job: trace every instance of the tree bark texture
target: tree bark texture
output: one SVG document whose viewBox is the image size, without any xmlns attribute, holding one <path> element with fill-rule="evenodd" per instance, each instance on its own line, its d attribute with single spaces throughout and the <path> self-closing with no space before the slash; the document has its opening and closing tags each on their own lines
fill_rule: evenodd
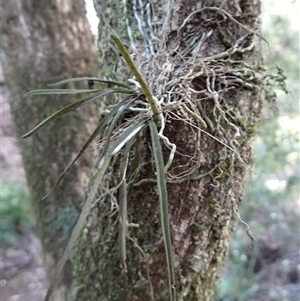
<svg viewBox="0 0 300 301">
<path fill-rule="evenodd" d="M 176 289 L 176 300 L 191 301 L 211 301 L 226 256 L 229 240 L 233 230 L 239 204 L 242 200 L 247 175 L 252 161 L 250 144 L 261 112 L 261 60 L 259 27 L 260 1 L 149 1 L 106 1 L 94 0 L 100 20 L 99 48 L 102 56 L 101 74 L 126 81 L 131 75 L 110 39 L 110 33 L 117 34 L 128 46 L 139 69 L 143 74 L 155 97 L 165 104 L 166 127 L 164 133 L 177 148 L 173 161 L 166 175 L 168 180 L 169 214 L 173 242 L 176 279 L 172 289 Z M 159 215 L 159 205 L 151 147 L 149 130 L 144 130 L 135 143 L 135 152 L 129 155 L 127 179 L 135 178 L 128 191 L 128 218 L 126 263 L 122 262 L 120 248 L 118 186 L 122 178 L 117 157 L 113 162 L 105 180 L 99 187 L 99 197 L 92 207 L 91 214 L 74 254 L 74 279 L 73 286 L 77 288 L 77 300 L 85 301 L 90 300 L 112 301 L 129 300 L 169 300 L 168 273 Z M 175 106 L 184 103 L 198 110 L 197 117 L 187 109 L 182 110 Z M 170 149 L 164 146 L 164 161 L 168 161 Z"/>
<path fill-rule="evenodd" d="M 261 110 L 261 89 L 260 68 L 261 62 L 259 27 L 260 1 L 146 1 L 108 1 L 94 0 L 100 20 L 99 47 L 103 58 L 101 68 L 103 76 L 111 76 L 124 81 L 132 77 L 109 39 L 110 33 L 116 33 L 126 43 L 152 90 L 154 96 L 169 95 L 171 103 L 181 90 L 185 97 L 192 93 L 192 98 L 202 116 L 197 129 L 180 115 L 171 110 L 167 117 L 165 135 L 178 147 L 168 174 L 169 213 L 174 251 L 177 300 L 192 301 L 211 301 L 226 256 L 229 240 L 233 230 L 239 204 L 242 200 L 249 166 L 252 162 L 250 145 Z M 118 228 L 118 195 L 100 198 L 94 205 L 74 257 L 74 286 L 78 286 L 77 300 L 119 300 L 169 300 L 168 276 L 159 215 L 158 197 L 151 151 L 149 130 L 145 130 L 139 137 L 135 153 L 129 157 L 129 179 L 135 160 L 139 161 L 138 176 L 132 187 L 128 201 L 128 223 L 139 227 L 128 227 L 126 258 L 126 270 L 120 258 L 120 248 Z M 114 163 L 99 190 L 99 195 L 121 183 L 118 163 Z M 167 163 L 170 150 L 166 147 L 163 152 Z"/>
<path fill-rule="evenodd" d="M 10 93 L 10 104 L 17 135 L 19 139 L 30 195 L 37 219 L 37 230 L 42 242 L 46 266 L 50 278 L 57 261 L 60 257 L 79 213 L 84 199 L 84 186 L 93 156 L 93 152 L 86 153 L 70 171 L 62 182 L 48 198 L 42 200 L 43 196 L 52 188 L 63 170 L 79 149 L 90 133 L 96 114 L 95 107 L 83 108 L 69 114 L 51 124 L 30 138 L 25 139 L 19 138 L 44 119 L 63 107 L 73 102 L 79 96 L 44 96 L 26 97 L 25 93 L 31 90 L 43 89 L 48 88 L 47 84 L 68 78 L 75 77 L 93 75 L 98 68 L 97 51 L 85 12 L 85 6 L 84 1 L 80 0 L 73 1 L 69 0 L 64 1 L 48 0 L 41 1 L 29 0 L 11 0 L 2 2 L 1 22 L 2 26 L 2 58 L 4 66 L 5 81 Z M 71 280 L 71 271 L 69 265 L 65 272 L 61 286 L 54 295 L 54 300 L 66 300 L 64 293 Z"/>
</svg>

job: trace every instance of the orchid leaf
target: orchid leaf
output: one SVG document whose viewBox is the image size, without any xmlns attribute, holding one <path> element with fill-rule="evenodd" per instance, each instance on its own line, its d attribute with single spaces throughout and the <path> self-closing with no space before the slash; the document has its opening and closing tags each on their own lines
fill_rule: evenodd
<svg viewBox="0 0 300 301">
<path fill-rule="evenodd" d="M 145 125 L 147 119 L 142 119 L 133 123 L 126 129 L 114 140 L 110 144 L 107 151 L 104 155 L 100 162 L 100 166 L 97 173 L 87 199 L 85 203 L 78 219 L 62 256 L 58 263 L 56 271 L 45 298 L 44 301 L 49 301 L 53 291 L 59 280 L 62 271 L 64 267 L 66 262 L 71 254 L 72 249 L 80 234 L 83 227 L 85 221 L 90 211 L 91 206 L 98 192 L 98 188 L 109 166 L 110 161 L 113 155 L 120 151 L 122 147 L 134 137 Z"/>
<path fill-rule="evenodd" d="M 26 96 L 37 95 L 53 95 L 57 94 L 61 95 L 66 94 L 74 94 L 89 93 L 93 93 L 101 91 L 101 89 L 42 89 L 40 90 L 34 90 L 30 91 L 25 94 Z"/>
<path fill-rule="evenodd" d="M 123 100 L 117 105 L 103 118 L 90 136 L 83 145 L 75 157 L 68 165 L 62 173 L 52 189 L 43 197 L 43 199 L 47 198 L 54 190 L 61 181 L 67 172 L 70 168 L 79 158 L 84 152 L 94 139 L 102 132 L 104 128 L 110 124 L 112 119 L 114 119 L 114 117 L 118 111 L 119 108 L 123 106 L 126 101 L 127 100 Z M 107 136 L 106 139 L 107 141 Z"/>
<path fill-rule="evenodd" d="M 118 87 L 130 89 L 130 86 L 116 81 L 109 80 L 105 80 L 100 78 L 94 77 L 80 77 L 78 78 L 73 78 L 67 79 L 54 83 L 48 85 L 48 86 L 53 87 L 61 85 L 72 82 L 83 81 L 93 81 L 111 85 L 118 86 Z"/>
<path fill-rule="evenodd" d="M 62 271 L 71 253 L 75 243 L 77 240 L 80 234 L 85 221 L 90 211 L 90 208 L 97 194 L 99 186 L 109 166 L 110 161 L 112 156 L 108 152 L 105 157 L 101 162 L 102 164 L 98 171 L 90 192 L 88 197 L 85 203 L 78 219 L 65 249 L 62 256 L 57 265 L 56 271 L 52 281 L 45 297 L 44 301 L 49 301 L 53 291 L 57 284 L 59 280 Z"/>
<path fill-rule="evenodd" d="M 126 260 L 126 242 L 128 222 L 127 219 L 127 208 L 128 188 L 126 176 L 128 163 L 131 149 L 133 145 L 135 138 L 134 136 L 127 144 L 122 155 L 122 160 L 120 164 L 120 173 L 121 177 L 120 181 L 121 181 L 119 189 L 119 236 L 120 252 L 120 256 L 121 264 L 124 270 L 127 271 Z"/>
<path fill-rule="evenodd" d="M 71 104 L 54 113 L 39 124 L 33 129 L 24 135 L 23 134 L 22 138 L 26 138 L 34 134 L 41 129 L 50 123 L 63 115 L 72 111 L 80 107 L 98 99 L 104 96 L 114 93 L 129 93 L 129 91 L 125 90 L 113 89 L 109 89 L 107 90 L 103 90 L 95 95 L 86 97 Z"/>
<path fill-rule="evenodd" d="M 157 127 L 154 121 L 150 120 L 149 124 L 151 135 L 152 144 L 152 148 L 155 164 L 158 189 L 160 210 L 160 214 L 162 230 L 164 242 L 165 247 L 169 281 L 170 301 L 176 301 L 175 278 L 175 270 L 174 265 L 173 250 L 171 238 L 170 224 L 169 220 L 168 203 L 168 198 L 166 180 L 164 165 L 163 155 L 160 141 L 159 139 Z"/>
<path fill-rule="evenodd" d="M 104 145 L 103 149 L 101 153 L 97 159 L 94 165 L 95 166 L 98 164 L 101 159 L 103 155 L 106 151 L 108 147 L 113 131 L 118 121 L 126 109 L 131 105 L 134 100 L 133 98 L 131 101 L 127 103 L 122 105 L 123 106 L 118 106 L 117 110 L 115 114 L 106 133 L 106 141 Z"/>
<path fill-rule="evenodd" d="M 122 55 L 131 71 L 136 78 L 139 83 L 152 110 L 153 114 L 156 118 L 159 113 L 159 109 L 150 89 L 142 74 L 140 72 L 136 66 L 121 40 L 117 37 L 117 36 L 113 35 L 111 37 L 118 48 L 121 54 Z"/>
</svg>

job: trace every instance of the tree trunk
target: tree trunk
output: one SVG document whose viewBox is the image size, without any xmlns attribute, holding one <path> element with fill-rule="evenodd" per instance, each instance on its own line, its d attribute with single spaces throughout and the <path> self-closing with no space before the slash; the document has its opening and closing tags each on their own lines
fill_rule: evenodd
<svg viewBox="0 0 300 301">
<path fill-rule="evenodd" d="M 85 13 L 84 1 L 24 0 L 11 0 L 2 2 L 3 11 L 1 15 L 2 31 L 2 57 L 4 65 L 5 82 L 9 89 L 10 95 L 9 100 L 21 151 L 32 203 L 37 217 L 37 230 L 42 242 L 46 267 L 50 276 L 53 268 L 60 257 L 79 213 L 84 199 L 84 185 L 91 163 L 92 153 L 86 153 L 79 162 L 66 176 L 62 182 L 48 198 L 41 200 L 44 195 L 52 188 L 61 173 L 86 139 L 91 130 L 91 123 L 96 116 L 95 108 L 84 108 L 70 114 L 48 126 L 32 137 L 25 140 L 19 138 L 48 116 L 77 99 L 79 97 L 51 96 L 27 97 L 23 95 L 30 90 L 43 89 L 49 84 L 66 78 L 93 75 L 98 68 L 96 49 Z M 54 300 L 66 300 L 65 289 L 70 284 L 71 270 L 70 264 L 65 271 L 61 286 L 57 290 L 54 296 Z"/>
<path fill-rule="evenodd" d="M 226 256 L 229 241 L 237 215 L 237 209 L 242 199 L 249 166 L 252 162 L 250 145 L 261 110 L 261 83 L 260 74 L 261 58 L 259 29 L 260 1 L 179 1 L 128 1 L 124 4 L 113 0 L 107 1 L 93 0 L 100 19 L 100 53 L 106 58 L 102 62 L 101 73 L 126 81 L 132 77 L 126 68 L 115 47 L 111 47 L 110 33 L 117 33 L 123 42 L 130 46 L 139 69 L 144 75 L 155 96 L 165 102 L 183 102 L 198 110 L 196 119 L 174 107 L 164 115 L 167 120 L 165 134 L 178 148 L 168 174 L 169 213 L 174 251 L 176 280 L 174 285 L 177 295 L 176 300 L 193 301 L 211 300 Z M 136 144 L 139 166 L 138 175 L 128 198 L 128 223 L 137 227 L 128 227 L 126 259 L 126 270 L 120 257 L 117 194 L 113 195 L 121 177 L 117 162 L 112 166 L 109 174 L 98 189 L 104 196 L 93 205 L 89 220 L 78 245 L 73 261 L 75 266 L 75 280 L 73 285 L 78 287 L 77 300 L 137 300 L 141 301 L 156 300 L 169 300 L 168 276 L 159 215 L 157 190 L 149 143 L 150 137 L 149 130 L 144 130 Z M 131 155 L 128 165 L 129 175 L 133 168 L 134 155 Z M 170 150 L 164 147 L 165 162 L 167 162 Z M 110 190 L 111 194 L 103 193 Z"/>
</svg>

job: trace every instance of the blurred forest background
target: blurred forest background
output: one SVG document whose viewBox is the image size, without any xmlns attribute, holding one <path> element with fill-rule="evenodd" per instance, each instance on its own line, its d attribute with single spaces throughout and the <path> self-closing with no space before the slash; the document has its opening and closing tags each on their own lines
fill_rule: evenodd
<svg viewBox="0 0 300 301">
<path fill-rule="evenodd" d="M 268 41 L 269 45 L 264 44 L 265 66 L 275 74 L 286 77 L 285 83 L 279 82 L 271 91 L 274 95 L 274 103 L 266 103 L 259 130 L 253 145 L 255 162 L 253 168 L 255 172 L 250 176 L 244 202 L 241 208 L 241 221 L 237 222 L 236 231 L 231 241 L 227 263 L 216 293 L 215 301 L 299 301 L 300 291 L 300 240 L 299 149 L 299 131 L 300 127 L 299 104 L 299 5 L 296 1 L 263 0 L 263 35 Z M 34 218 L 31 212 L 21 158 L 16 144 L 6 96 L 5 82 L 0 71 L 1 97 L 1 123 L 0 132 L 1 146 L 0 159 L 1 165 L 0 234 L 0 276 L 0 301 L 41 301 L 48 283 L 43 268 L 40 253 L 40 244 L 34 233 Z M 94 34 L 97 27 L 91 8 L 91 2 L 87 1 L 88 14 Z M 254 245 L 246 232 L 248 225 L 255 238 Z M 270 79 L 270 84 L 277 81 Z"/>
</svg>

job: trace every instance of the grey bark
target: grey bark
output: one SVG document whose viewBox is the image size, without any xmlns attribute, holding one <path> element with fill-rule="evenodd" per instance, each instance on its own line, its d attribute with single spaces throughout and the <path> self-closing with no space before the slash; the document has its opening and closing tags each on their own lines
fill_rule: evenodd
<svg viewBox="0 0 300 301">
<path fill-rule="evenodd" d="M 190 75 L 188 69 L 179 69 L 183 66 L 197 66 L 189 87 L 195 90 L 194 100 L 207 126 L 199 131 L 182 121 L 170 119 L 165 132 L 171 142 L 177 145 L 177 151 L 169 173 L 175 175 L 186 172 L 190 168 L 195 168 L 188 178 L 168 184 L 170 221 L 175 255 L 177 300 L 192 301 L 211 301 L 226 256 L 228 244 L 236 221 L 238 206 L 242 200 L 248 170 L 246 165 L 251 165 L 252 161 L 250 144 L 261 112 L 261 87 L 260 70 L 261 60 L 259 29 L 260 1 L 167 1 L 125 1 L 125 5 L 113 0 L 107 1 L 93 0 L 100 19 L 99 49 L 103 57 L 101 72 L 103 76 L 112 76 L 125 81 L 131 76 L 109 41 L 110 33 L 117 33 L 136 55 L 136 62 L 143 56 L 144 63 L 141 70 L 153 89 L 154 97 L 158 93 L 157 82 L 163 79 L 162 86 L 166 81 Z M 168 279 L 159 215 L 156 185 L 150 180 L 134 187 L 128 200 L 128 215 L 129 223 L 139 224 L 139 228 L 128 228 L 126 273 L 122 267 L 118 237 L 118 212 L 112 209 L 112 198 L 104 198 L 93 207 L 90 218 L 76 249 L 74 258 L 75 272 L 74 286 L 78 285 L 77 300 L 143 300 L 169 300 Z M 138 143 L 139 162 L 144 163 L 140 167 L 138 181 L 155 178 L 149 144 L 149 131 L 144 131 Z M 112 188 L 120 182 L 116 164 L 99 190 Z M 151 42 L 158 50 L 164 40 L 166 47 L 159 58 L 151 55 Z M 173 72 L 167 73 L 165 63 L 172 62 Z M 165 149 L 165 162 L 170 150 Z M 192 64 L 186 63 L 192 56 L 194 60 Z M 193 157 L 200 159 L 198 163 L 192 162 Z M 153 39 L 150 27 L 158 39 Z M 181 64 L 179 59 L 176 54 L 181 54 Z M 130 160 L 129 171 L 133 164 Z"/>
<path fill-rule="evenodd" d="M 1 26 L 2 26 L 1 51 L 2 60 L 4 67 L 5 83 L 9 90 L 9 101 L 17 135 L 19 140 L 28 185 L 33 206 L 37 219 L 37 230 L 42 242 L 46 267 L 50 279 L 57 261 L 60 257 L 79 213 L 84 199 L 84 186 L 93 156 L 92 152 L 86 153 L 71 170 L 53 193 L 44 200 L 40 200 L 53 186 L 61 173 L 91 132 L 92 125 L 96 116 L 94 107 L 80 109 L 61 118 L 32 137 L 25 140 L 20 137 L 41 121 L 59 109 L 74 101 L 79 97 L 47 96 L 26 97 L 25 93 L 31 90 L 48 88 L 47 84 L 67 78 L 94 75 L 98 68 L 97 53 L 93 38 L 86 18 L 84 1 L 61 1 L 47 0 L 43 1 L 27 0 L 2 1 Z M 54 295 L 54 300 L 67 300 L 68 288 L 71 281 L 71 264 L 65 270 L 61 284 Z"/>
</svg>

